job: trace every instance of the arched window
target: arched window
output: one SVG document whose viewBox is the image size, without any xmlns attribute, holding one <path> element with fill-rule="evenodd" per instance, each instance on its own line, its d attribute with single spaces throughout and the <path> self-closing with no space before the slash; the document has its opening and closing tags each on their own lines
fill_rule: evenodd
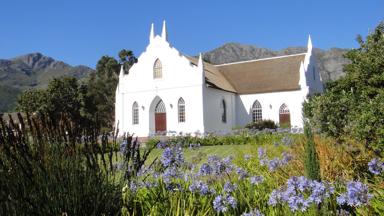
<svg viewBox="0 0 384 216">
<path fill-rule="evenodd" d="M 290 112 L 287 105 L 285 103 L 281 105 L 279 110 L 279 114 L 289 114 Z"/>
<path fill-rule="evenodd" d="M 252 121 L 254 122 L 261 121 L 262 119 L 262 109 L 261 105 L 257 99 L 253 104 L 252 107 Z"/>
<path fill-rule="evenodd" d="M 225 100 L 223 99 L 221 102 L 220 108 L 221 107 L 222 114 L 221 118 L 223 123 L 226 123 L 227 121 L 227 113 Z"/>
<path fill-rule="evenodd" d="M 154 64 L 153 71 L 153 77 L 154 79 L 161 78 L 162 78 L 162 64 L 160 60 L 158 59 L 157 58 Z"/>
<path fill-rule="evenodd" d="M 136 102 L 134 102 L 132 108 L 132 124 L 137 125 L 135 124 L 139 124 L 139 110 L 138 103 Z"/>
<path fill-rule="evenodd" d="M 185 122 L 185 103 L 183 99 L 184 98 L 180 98 L 178 101 L 178 121 L 181 122 Z"/>
</svg>

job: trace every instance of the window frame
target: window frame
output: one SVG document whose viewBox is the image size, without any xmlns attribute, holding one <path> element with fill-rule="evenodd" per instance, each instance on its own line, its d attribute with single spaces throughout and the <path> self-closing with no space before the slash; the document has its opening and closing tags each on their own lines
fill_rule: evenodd
<svg viewBox="0 0 384 216">
<path fill-rule="evenodd" d="M 184 99 L 181 96 L 178 101 L 178 122 L 180 123 L 184 123 L 186 122 L 186 118 L 185 103 Z"/>
<path fill-rule="evenodd" d="M 221 114 L 221 119 L 222 123 L 227 123 L 227 109 L 225 99 L 222 99 L 220 105 L 222 113 Z"/>
<path fill-rule="evenodd" d="M 139 123 L 139 107 L 137 102 L 135 101 L 132 106 L 132 125 L 138 125 Z"/>
<path fill-rule="evenodd" d="M 153 79 L 161 79 L 162 77 L 162 70 L 163 68 L 162 63 L 159 58 L 157 58 L 154 63 L 153 68 Z"/>
<path fill-rule="evenodd" d="M 262 121 L 263 117 L 262 119 L 262 108 L 261 103 L 257 100 L 255 100 L 252 106 L 251 110 L 252 118 L 252 122 L 254 123 L 260 121 Z"/>
</svg>

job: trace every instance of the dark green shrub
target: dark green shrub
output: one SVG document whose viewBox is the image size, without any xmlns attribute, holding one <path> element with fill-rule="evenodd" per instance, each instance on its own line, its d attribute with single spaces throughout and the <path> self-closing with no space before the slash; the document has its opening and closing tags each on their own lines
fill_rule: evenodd
<svg viewBox="0 0 384 216">
<path fill-rule="evenodd" d="M 246 125 L 245 127 L 249 129 L 256 130 L 272 129 L 276 129 L 277 127 L 276 123 L 274 121 L 270 120 L 260 120 L 262 121 L 253 122 Z"/>
<path fill-rule="evenodd" d="M 305 150 L 305 162 L 304 160 L 305 171 L 307 178 L 314 180 L 320 180 L 321 176 L 320 175 L 320 165 L 318 155 L 317 153 L 313 135 L 312 131 L 308 123 L 305 123 L 304 129 L 305 139 L 306 137 Z"/>
</svg>

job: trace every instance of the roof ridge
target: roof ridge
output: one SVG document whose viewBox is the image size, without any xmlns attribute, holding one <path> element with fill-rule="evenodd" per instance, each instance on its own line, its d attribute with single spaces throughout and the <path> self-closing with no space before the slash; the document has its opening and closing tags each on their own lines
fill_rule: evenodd
<svg viewBox="0 0 384 216">
<path fill-rule="evenodd" d="M 306 52 L 302 53 L 288 55 L 278 56 L 265 58 L 259 59 L 248 60 L 235 62 L 221 64 L 213 65 L 214 66 L 223 66 L 237 64 L 253 62 L 258 61 L 269 60 L 283 58 L 295 56 L 302 55 L 306 54 Z"/>
</svg>

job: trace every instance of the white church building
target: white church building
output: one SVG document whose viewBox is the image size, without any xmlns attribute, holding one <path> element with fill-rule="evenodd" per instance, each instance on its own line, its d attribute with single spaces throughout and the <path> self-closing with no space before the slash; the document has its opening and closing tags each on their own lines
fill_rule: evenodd
<svg viewBox="0 0 384 216">
<path fill-rule="evenodd" d="M 115 112 L 115 123 L 120 135 L 124 133 L 129 133 L 143 138 L 156 133 L 183 133 L 228 132 L 235 128 L 242 127 L 251 122 L 270 119 L 280 125 L 288 125 L 294 127 L 303 127 L 302 104 L 308 95 L 323 92 L 323 86 L 320 75 L 316 67 L 310 38 L 308 39 L 307 52 L 299 54 L 213 65 L 203 61 L 201 55 L 197 58 L 185 55 L 172 46 L 168 40 L 166 26 L 164 21 L 161 35 L 155 35 L 153 23 L 150 30 L 149 43 L 145 50 L 138 58 L 138 62 L 133 65 L 127 74 L 121 69 L 116 93 Z"/>
</svg>

